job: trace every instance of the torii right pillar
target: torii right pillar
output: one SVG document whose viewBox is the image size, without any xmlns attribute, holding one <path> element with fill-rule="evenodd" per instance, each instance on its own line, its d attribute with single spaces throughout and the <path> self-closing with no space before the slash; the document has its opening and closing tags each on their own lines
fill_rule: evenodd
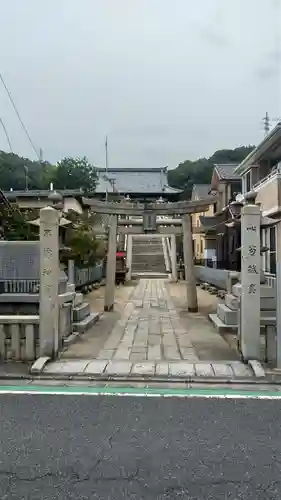
<svg viewBox="0 0 281 500">
<path fill-rule="evenodd" d="M 186 286 L 188 311 L 193 312 L 198 312 L 198 308 L 197 293 L 195 272 L 193 254 L 192 234 L 191 215 L 189 214 L 184 214 L 182 217 L 183 239 L 183 250 L 184 258 L 185 276 Z"/>
</svg>

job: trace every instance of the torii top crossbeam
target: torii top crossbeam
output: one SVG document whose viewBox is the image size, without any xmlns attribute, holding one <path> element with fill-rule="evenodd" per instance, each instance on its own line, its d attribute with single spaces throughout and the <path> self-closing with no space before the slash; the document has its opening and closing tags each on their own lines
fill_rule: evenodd
<svg viewBox="0 0 281 500">
<path fill-rule="evenodd" d="M 175 214 L 180 215 L 204 212 L 208 207 L 216 202 L 216 196 L 212 196 L 201 200 L 170 203 L 156 203 L 158 202 L 143 204 L 131 203 L 126 201 L 117 203 L 109 202 L 104 202 L 91 198 L 83 198 L 83 204 L 91 207 L 94 212 L 97 213 L 112 215 L 142 216 L 144 212 L 153 212 L 157 215 L 170 215 Z"/>
</svg>

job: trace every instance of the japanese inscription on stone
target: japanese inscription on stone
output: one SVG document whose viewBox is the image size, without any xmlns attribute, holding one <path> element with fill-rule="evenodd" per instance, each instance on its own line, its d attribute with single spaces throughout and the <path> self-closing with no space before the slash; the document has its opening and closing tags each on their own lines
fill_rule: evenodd
<svg viewBox="0 0 281 500">
<path fill-rule="evenodd" d="M 248 254 L 247 263 L 247 273 L 250 275 L 255 275 L 259 274 L 257 267 L 257 263 L 255 262 L 255 258 L 257 255 L 257 245 L 253 243 L 249 243 L 247 249 Z M 257 288 L 257 287 L 256 283 L 252 282 L 248 285 L 248 295 L 252 295 L 256 294 Z M 249 225 L 245 228 L 248 233 L 252 233 L 255 237 L 257 233 L 257 227 L 254 225 Z"/>
<path fill-rule="evenodd" d="M 259 206 L 252 204 L 247 204 L 242 208 L 241 215 L 241 292 L 240 313 L 239 334 L 241 351 L 245 359 L 259 359 L 260 345 L 260 262 L 261 258 L 260 253 L 260 210 Z"/>
</svg>

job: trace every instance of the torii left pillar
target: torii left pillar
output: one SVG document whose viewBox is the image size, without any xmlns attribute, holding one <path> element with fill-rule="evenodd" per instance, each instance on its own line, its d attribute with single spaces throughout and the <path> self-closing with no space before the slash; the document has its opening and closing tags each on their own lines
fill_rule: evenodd
<svg viewBox="0 0 281 500">
<path fill-rule="evenodd" d="M 116 271 L 116 261 L 117 239 L 117 215 L 111 215 L 109 222 L 108 252 L 107 255 L 106 280 L 104 310 L 109 311 L 113 310 L 114 306 L 115 279 Z"/>
<path fill-rule="evenodd" d="M 193 252 L 192 235 L 192 231 L 191 218 L 190 214 L 185 214 L 182 216 L 183 238 L 183 249 L 184 257 L 185 277 L 186 285 L 187 299 L 188 311 L 193 312 L 198 312 L 198 308 L 197 293 L 195 272 L 194 265 Z"/>
</svg>

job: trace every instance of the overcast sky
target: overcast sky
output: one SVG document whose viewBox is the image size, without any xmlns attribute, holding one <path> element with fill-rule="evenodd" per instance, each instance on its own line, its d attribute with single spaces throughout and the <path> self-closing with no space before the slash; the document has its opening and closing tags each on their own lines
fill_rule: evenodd
<svg viewBox="0 0 281 500">
<path fill-rule="evenodd" d="M 168 166 L 173 169 L 180 161 L 211 155 L 215 150 L 257 143 L 263 138 L 262 119 L 266 111 L 275 119 L 281 112 L 277 97 L 278 66 L 281 62 L 276 35 L 278 23 L 281 35 L 281 10 L 275 6 L 280 0 L 0 0 L 0 69 L 35 144 L 43 148 L 45 159 L 55 162 L 61 157 L 86 155 L 96 166 L 104 166 L 104 138 L 108 133 L 109 166 L 141 167 Z M 6 125 L 15 153 L 32 158 L 35 156 L 22 130 L 3 88 L 0 83 L 0 115 Z M 8 150 L 4 133 L 0 128 L 0 149 Z"/>
</svg>

